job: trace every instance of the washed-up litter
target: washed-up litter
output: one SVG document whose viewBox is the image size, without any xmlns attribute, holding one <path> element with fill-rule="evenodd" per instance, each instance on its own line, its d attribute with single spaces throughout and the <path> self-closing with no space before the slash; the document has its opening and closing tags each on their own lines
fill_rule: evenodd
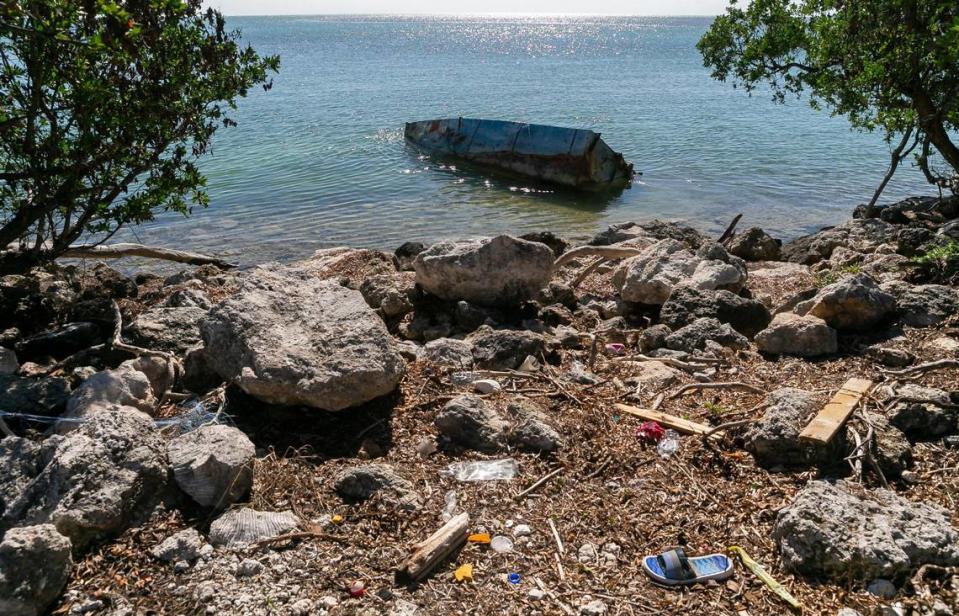
<svg viewBox="0 0 959 616">
<path fill-rule="evenodd" d="M 657 447 L 657 451 L 661 457 L 666 458 L 670 457 L 678 450 L 680 443 L 680 438 L 678 433 L 670 429 L 665 431 L 664 435 L 658 443 Z"/>
<path fill-rule="evenodd" d="M 469 543 L 484 544 L 491 544 L 491 536 L 487 533 L 476 533 L 468 536 L 467 540 Z"/>
<path fill-rule="evenodd" d="M 473 579 L 473 565 L 468 563 L 459 566 L 455 571 L 454 576 L 457 582 L 472 581 Z"/>
<path fill-rule="evenodd" d="M 184 434 L 193 431 L 205 425 L 221 424 L 226 425 L 234 425 L 228 414 L 220 412 L 212 412 L 207 409 L 205 404 L 201 402 L 195 402 L 183 413 L 174 417 L 154 420 L 154 425 L 161 429 L 174 427 Z M 86 417 L 63 417 L 39 415 L 15 412 L 11 412 L 0 410 L 0 419 L 14 419 L 44 424 L 83 424 L 90 420 Z"/>
<path fill-rule="evenodd" d="M 331 516 L 330 520 L 332 524 L 338 525 L 343 523 L 344 519 L 342 515 L 336 514 L 332 516 Z"/>
<path fill-rule="evenodd" d="M 494 552 L 501 553 L 507 553 L 513 550 L 513 541 L 507 537 L 502 535 L 498 535 L 493 537 L 490 543 L 490 547 Z"/>
<path fill-rule="evenodd" d="M 541 369 L 541 365 L 539 361 L 532 355 L 528 355 L 519 367 L 518 370 L 522 372 L 535 372 Z"/>
<path fill-rule="evenodd" d="M 521 574 L 514 572 L 508 574 L 508 580 L 511 584 L 515 585 L 519 585 L 521 581 Z"/>
<path fill-rule="evenodd" d="M 656 421 L 647 421 L 640 425 L 640 426 L 636 431 L 636 436 L 641 439 L 653 443 L 659 443 L 667 433 Z"/>
<path fill-rule="evenodd" d="M 447 472 L 453 476 L 459 481 L 485 481 L 508 480 L 514 479 L 518 475 L 519 469 L 518 464 L 513 458 L 499 459 L 501 460 L 460 462 L 451 463 L 447 468 Z"/>
<path fill-rule="evenodd" d="M 458 500 L 456 492 L 451 490 L 445 494 L 444 501 L 444 508 L 441 514 L 441 518 L 444 522 L 448 522 L 455 514 Z"/>
<path fill-rule="evenodd" d="M 349 587 L 349 594 L 354 597 L 359 597 L 364 595 L 366 591 L 364 582 L 357 580 L 351 583 Z"/>
<path fill-rule="evenodd" d="M 725 580 L 733 575 L 733 564 L 731 558 L 723 554 L 715 554 L 691 557 L 687 556 L 683 548 L 678 547 L 657 555 L 645 556 L 641 565 L 648 576 L 658 583 L 666 585 L 686 585 L 713 580 Z"/>
<path fill-rule="evenodd" d="M 605 349 L 608 354 L 620 356 L 625 354 L 626 348 L 624 344 L 618 343 L 610 343 L 605 345 Z"/>
<path fill-rule="evenodd" d="M 727 548 L 727 552 L 739 558 L 743 565 L 747 568 L 770 588 L 775 593 L 794 609 L 801 610 L 802 606 L 799 601 L 792 596 L 781 584 L 770 575 L 739 546 L 731 546 Z"/>
</svg>

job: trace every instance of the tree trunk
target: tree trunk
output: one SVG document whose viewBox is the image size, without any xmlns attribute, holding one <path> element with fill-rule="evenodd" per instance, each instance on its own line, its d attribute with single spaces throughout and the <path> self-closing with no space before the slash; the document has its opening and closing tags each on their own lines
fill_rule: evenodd
<svg viewBox="0 0 959 616">
<path fill-rule="evenodd" d="M 939 117 L 939 113 L 933 102 L 924 90 L 919 89 L 912 95 L 918 115 L 918 121 L 929 141 L 956 173 L 959 173 L 959 148 L 951 140 Z"/>
</svg>

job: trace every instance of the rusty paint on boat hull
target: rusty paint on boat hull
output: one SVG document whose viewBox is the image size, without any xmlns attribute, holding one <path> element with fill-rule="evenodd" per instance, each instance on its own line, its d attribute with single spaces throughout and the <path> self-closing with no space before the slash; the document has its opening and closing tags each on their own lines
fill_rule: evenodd
<svg viewBox="0 0 959 616">
<path fill-rule="evenodd" d="M 633 166 L 604 142 L 599 133 L 588 130 L 504 121 L 463 118 L 450 118 L 406 123 L 405 139 L 426 152 L 458 158 L 472 163 L 579 190 L 598 191 L 631 187 Z"/>
</svg>

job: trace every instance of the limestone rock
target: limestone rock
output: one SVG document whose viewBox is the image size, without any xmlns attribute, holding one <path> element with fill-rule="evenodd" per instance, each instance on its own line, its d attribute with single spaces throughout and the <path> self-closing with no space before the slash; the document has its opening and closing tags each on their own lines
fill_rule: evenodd
<svg viewBox="0 0 959 616">
<path fill-rule="evenodd" d="M 294 532 L 299 527 L 299 520 L 291 511 L 275 512 L 266 512 L 244 507 L 228 510 L 211 523 L 209 535 L 210 542 L 215 546 L 223 546 L 231 548 L 242 547 L 263 540 Z"/>
<path fill-rule="evenodd" d="M 658 361 L 646 361 L 641 363 L 635 364 L 635 374 L 630 378 L 629 382 L 634 382 L 646 391 L 658 392 L 673 384 L 682 376 L 682 372 L 663 363 Z"/>
<path fill-rule="evenodd" d="M 903 432 L 891 424 L 885 416 L 875 413 L 868 413 L 867 417 L 874 430 L 875 445 L 874 450 L 874 458 L 886 478 L 893 479 L 899 478 L 902 473 L 913 466 L 913 453 L 911 445 Z"/>
<path fill-rule="evenodd" d="M 517 330 L 495 330 L 483 328 L 471 337 L 472 347 L 472 354 L 477 368 L 493 370 L 508 370 L 518 368 L 527 356 L 538 357 L 545 347 L 544 339 L 541 335 L 530 332 Z"/>
<path fill-rule="evenodd" d="M 746 449 L 752 453 L 758 464 L 766 468 L 781 467 L 798 467 L 826 463 L 837 463 L 842 461 L 846 447 L 845 434 L 837 434 L 826 447 L 799 440 L 799 435 L 809 421 L 820 409 L 821 405 L 813 395 L 803 390 L 792 388 L 783 388 L 771 392 L 766 399 L 768 406 L 763 416 L 748 432 L 745 441 Z"/>
<path fill-rule="evenodd" d="M 367 464 L 346 469 L 337 475 L 334 486 L 337 492 L 343 497 L 350 500 L 365 501 L 377 494 L 381 494 L 386 502 L 395 505 L 404 510 L 413 511 L 421 506 L 420 497 L 415 493 L 412 483 L 397 474 L 391 466 L 384 464 Z"/>
<path fill-rule="evenodd" d="M 809 302 L 808 310 L 802 311 L 798 306 L 796 312 L 818 317 L 824 320 L 829 326 L 841 331 L 864 331 L 881 324 L 888 319 L 896 312 L 897 306 L 895 297 L 884 291 L 866 274 L 858 274 L 825 287 Z"/>
<path fill-rule="evenodd" d="M 802 357 L 812 357 L 835 353 L 838 349 L 837 333 L 820 318 L 812 316 L 801 316 L 791 313 L 784 312 L 775 315 L 768 327 L 756 335 L 754 339 L 757 347 L 761 352 L 777 355 L 794 355 Z"/>
<path fill-rule="evenodd" d="M 140 314 L 125 330 L 125 334 L 133 344 L 154 350 L 165 351 L 181 355 L 191 347 L 200 342 L 199 322 L 208 314 L 206 309 L 194 306 L 184 306 L 182 307 L 154 307 Z"/>
<path fill-rule="evenodd" d="M 811 265 L 830 258 L 835 248 L 840 246 L 864 253 L 874 252 L 875 248 L 895 237 L 896 227 L 878 219 L 852 219 L 840 225 L 824 229 L 811 235 L 799 238 L 782 246 L 782 256 L 784 260 L 807 265 Z"/>
<path fill-rule="evenodd" d="M 488 406 L 482 398 L 469 394 L 455 398 L 447 403 L 434 420 L 436 427 L 440 433 L 459 445 L 476 450 L 493 452 L 499 450 L 505 445 L 508 427 L 508 423 L 493 409 Z"/>
<path fill-rule="evenodd" d="M 689 324 L 697 318 L 708 317 L 715 318 L 723 323 L 727 323 L 741 334 L 751 338 L 768 325 L 771 319 L 769 311 L 761 302 L 741 297 L 725 290 L 711 291 L 682 286 L 674 289 L 662 307 L 660 314 L 660 322 L 675 330 Z"/>
<path fill-rule="evenodd" d="M 195 528 L 187 528 L 168 537 L 159 544 L 150 549 L 150 553 L 153 557 L 165 562 L 175 562 L 184 561 L 191 562 L 199 558 L 203 542 L 202 538 Z"/>
<path fill-rule="evenodd" d="M 607 230 L 598 234 L 590 241 L 590 245 L 600 245 L 623 244 L 635 245 L 633 240 L 645 240 L 650 243 L 661 240 L 670 239 L 682 242 L 689 248 L 694 250 L 708 240 L 703 234 L 684 224 L 653 219 L 649 221 L 617 223 L 609 226 Z"/>
<path fill-rule="evenodd" d="M 727 244 L 728 252 L 747 261 L 778 261 L 781 256 L 781 243 L 771 237 L 760 228 L 752 227 L 742 233 L 734 235 Z"/>
<path fill-rule="evenodd" d="M 413 310 L 413 301 L 416 296 L 413 274 L 408 272 L 397 272 L 390 274 L 381 274 L 367 278 L 362 283 L 359 290 L 370 307 L 381 311 L 385 317 L 391 318 L 399 317 Z"/>
<path fill-rule="evenodd" d="M 81 551 L 91 542 L 111 538 L 150 512 L 162 497 L 167 480 L 167 467 L 161 438 L 149 417 L 128 407 L 118 412 L 93 414 L 66 436 L 52 435 L 40 444 L 32 444 L 14 436 L 0 442 L 0 507 L 0 531 L 13 525 L 51 523 L 72 542 L 74 550 Z"/>
<path fill-rule="evenodd" d="M 959 532 L 950 523 L 949 511 L 931 503 L 913 503 L 888 490 L 869 490 L 844 482 L 811 481 L 796 497 L 792 503 L 780 511 L 772 531 L 773 538 L 778 542 L 785 568 L 793 572 L 845 582 L 851 579 L 865 581 L 881 578 L 893 579 L 903 577 L 923 564 L 954 566 L 959 564 Z"/>
<path fill-rule="evenodd" d="M 382 251 L 341 246 L 316 250 L 308 259 L 293 263 L 292 267 L 296 269 L 306 278 L 317 280 L 337 280 L 350 289 L 358 290 L 364 280 L 383 274 L 395 274 L 396 270 L 392 256 Z"/>
<path fill-rule="evenodd" d="M 406 242 L 400 246 L 394 251 L 393 260 L 397 270 L 402 271 L 413 271 L 413 263 L 417 255 L 428 248 L 421 242 L 414 242 Z"/>
<path fill-rule="evenodd" d="M 255 447 L 246 435 L 236 428 L 224 425 L 206 425 L 171 440 L 167 448 L 167 454 L 177 485 L 203 508 L 222 509 L 236 502 L 250 491 L 253 481 L 253 463 L 255 459 Z"/>
<path fill-rule="evenodd" d="M 705 348 L 708 341 L 713 341 L 723 346 L 735 349 L 747 349 L 749 344 L 746 338 L 734 330 L 727 324 L 722 323 L 714 318 L 699 318 L 669 335 L 666 339 L 666 345 L 669 349 L 687 352 Z"/>
<path fill-rule="evenodd" d="M 473 363 L 472 346 L 465 341 L 448 338 L 441 338 L 428 342 L 423 348 L 423 357 L 428 360 L 439 365 L 464 370 L 468 370 L 472 368 Z"/>
<path fill-rule="evenodd" d="M 16 354 L 13 350 L 0 346 L 0 376 L 4 375 L 15 374 L 18 372 L 20 366 Z"/>
<path fill-rule="evenodd" d="M 129 363 L 115 369 L 98 372 L 87 379 L 71 396 L 67 405 L 66 417 L 79 417 L 87 415 L 86 409 L 96 406 L 109 405 L 129 406 L 149 414 L 153 413 L 157 401 L 153 393 L 153 388 L 147 375 L 136 369 Z"/>
<path fill-rule="evenodd" d="M 638 341 L 639 348 L 642 353 L 647 353 L 665 346 L 667 337 L 673 332 L 668 326 L 661 324 L 657 324 L 645 329 L 640 333 Z"/>
<path fill-rule="evenodd" d="M 959 415 L 954 411 L 946 410 L 952 406 L 949 394 L 943 390 L 911 384 L 906 384 L 898 387 L 896 391 L 896 397 L 910 400 L 897 403 L 889 411 L 888 418 L 892 424 L 914 439 L 931 439 L 954 433 L 959 425 Z"/>
<path fill-rule="evenodd" d="M 209 297 L 203 290 L 195 288 L 185 288 L 174 291 L 162 305 L 173 308 L 192 307 L 201 309 L 205 311 L 213 307 L 213 303 Z"/>
<path fill-rule="evenodd" d="M 418 254 L 414 263 L 417 283 L 433 295 L 450 300 L 463 300 L 481 305 L 498 306 L 511 306 L 533 298 L 547 284 L 552 273 L 554 256 L 552 250 L 544 244 L 518 239 L 505 234 L 491 239 L 441 242 Z"/>
<path fill-rule="evenodd" d="M 284 405 L 303 405 L 334 411 L 361 404 L 390 392 L 396 387 L 405 370 L 405 363 L 394 340 L 379 317 L 367 306 L 360 293 L 343 287 L 332 281 L 314 279 L 291 268 L 257 268 L 248 278 L 237 294 L 217 305 L 201 325 L 206 351 L 206 361 L 226 380 L 237 379 L 238 385 L 249 394 L 268 403 Z"/>
<path fill-rule="evenodd" d="M 31 378 L 17 376 L 13 374 L 0 374 L 0 409 L 5 411 L 52 416 L 58 415 L 63 412 L 70 395 L 70 386 L 67 380 L 59 377 Z"/>
<path fill-rule="evenodd" d="M 73 565 L 70 540 L 61 534 L 50 523 L 9 529 L 0 543 L 0 614 L 7 616 L 38 616 L 46 613 L 58 598 L 68 582 Z"/>
<path fill-rule="evenodd" d="M 208 392 L 221 384 L 223 380 L 217 372 L 211 368 L 206 358 L 205 348 L 201 345 L 196 345 L 187 351 L 183 360 L 183 373 L 181 379 L 181 383 L 184 389 L 191 392 L 201 394 Z"/>
<path fill-rule="evenodd" d="M 57 330 L 39 333 L 24 339 L 16 345 L 16 350 L 21 360 L 36 361 L 51 357 L 58 359 L 63 359 L 74 353 L 87 348 L 100 342 L 102 338 L 100 329 L 96 324 L 89 322 L 78 322 L 65 325 Z"/>
<path fill-rule="evenodd" d="M 881 285 L 883 290 L 895 296 L 899 311 L 899 318 L 902 323 L 914 327 L 929 327 L 934 326 L 959 313 L 959 294 L 954 288 L 943 285 L 913 285 L 900 281 L 893 281 Z"/>
<path fill-rule="evenodd" d="M 176 378 L 177 366 L 173 360 L 165 357 L 144 355 L 124 362 L 120 365 L 120 369 L 128 368 L 143 373 L 147 378 L 150 384 L 152 394 L 155 400 L 160 400 L 172 387 Z"/>
<path fill-rule="evenodd" d="M 563 447 L 563 439 L 556 429 L 550 425 L 543 409 L 527 398 L 516 398 L 508 405 L 507 412 L 515 422 L 509 436 L 510 443 L 521 450 L 535 452 L 551 452 Z"/>
<path fill-rule="evenodd" d="M 666 301 L 674 288 L 682 284 L 708 290 L 722 289 L 737 292 L 743 288 L 746 280 L 746 266 L 740 258 L 731 256 L 720 245 L 713 243 L 704 244 L 695 254 L 679 241 L 667 239 L 658 242 L 647 248 L 640 254 L 624 261 L 613 275 L 613 283 L 623 300 L 638 303 L 660 305 Z"/>
</svg>

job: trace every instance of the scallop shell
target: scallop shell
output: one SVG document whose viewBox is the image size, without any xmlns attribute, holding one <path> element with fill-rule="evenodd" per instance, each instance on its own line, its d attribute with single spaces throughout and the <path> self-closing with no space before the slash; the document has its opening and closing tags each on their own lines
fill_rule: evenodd
<svg viewBox="0 0 959 616">
<path fill-rule="evenodd" d="M 299 524 L 299 520 L 291 511 L 275 512 L 258 511 L 248 508 L 238 508 L 227 511 L 211 524 L 209 536 L 210 542 L 216 546 L 236 547 L 275 537 L 295 531 Z"/>
</svg>

